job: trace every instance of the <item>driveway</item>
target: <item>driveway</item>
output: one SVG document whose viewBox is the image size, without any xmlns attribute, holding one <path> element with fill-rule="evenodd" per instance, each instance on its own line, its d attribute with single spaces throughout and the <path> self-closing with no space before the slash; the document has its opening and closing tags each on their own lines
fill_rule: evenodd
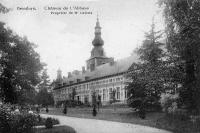
<svg viewBox="0 0 200 133">
<path fill-rule="evenodd" d="M 145 126 L 137 125 L 133 124 L 116 122 L 101 120 L 90 119 L 80 118 L 70 117 L 58 115 L 53 115 L 41 114 L 42 117 L 51 117 L 59 119 L 61 125 L 67 125 L 73 127 L 76 131 L 78 133 L 171 133 L 171 132 L 163 130 Z"/>
</svg>

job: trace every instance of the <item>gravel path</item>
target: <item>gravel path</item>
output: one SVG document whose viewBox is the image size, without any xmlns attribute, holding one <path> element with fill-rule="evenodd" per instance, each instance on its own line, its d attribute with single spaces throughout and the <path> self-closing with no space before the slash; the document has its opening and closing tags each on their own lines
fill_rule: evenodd
<svg viewBox="0 0 200 133">
<path fill-rule="evenodd" d="M 59 119 L 61 125 L 67 125 L 73 127 L 77 132 L 78 133 L 171 133 L 171 132 L 154 128 L 145 126 L 138 125 L 126 123 L 115 122 L 102 120 L 88 119 L 79 118 L 71 117 L 56 115 L 51 115 L 41 114 L 42 117 L 51 117 Z"/>
</svg>

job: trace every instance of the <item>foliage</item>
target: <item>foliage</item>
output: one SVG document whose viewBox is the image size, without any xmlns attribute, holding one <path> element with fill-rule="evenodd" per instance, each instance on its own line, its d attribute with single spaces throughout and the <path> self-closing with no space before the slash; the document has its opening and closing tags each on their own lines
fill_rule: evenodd
<svg viewBox="0 0 200 133">
<path fill-rule="evenodd" d="M 34 127 L 37 121 L 37 117 L 35 115 L 26 113 L 17 113 L 12 111 L 10 106 L 4 105 L 2 105 L 0 109 L 0 132 L 13 133 L 23 133 L 32 132 L 33 130 L 33 125 Z"/>
<path fill-rule="evenodd" d="M 48 91 L 50 87 L 50 82 L 49 77 L 47 73 L 47 69 L 45 69 L 43 71 L 42 70 L 41 81 L 38 86 L 39 91 L 36 96 L 37 101 L 36 99 L 37 104 L 45 106 L 49 105 L 53 105 L 54 103 L 53 95 L 52 92 L 50 92 Z"/>
<path fill-rule="evenodd" d="M 13 33 L 10 29 L 6 28 L 4 23 L 0 22 L 0 94 L 3 99 L 4 102 L 9 102 L 14 103 L 19 102 L 19 98 L 25 96 L 26 91 L 31 90 L 33 90 L 36 85 L 40 82 L 39 72 L 42 70 L 43 66 L 40 60 L 39 54 L 33 49 L 37 46 L 36 45 L 28 41 L 26 37 L 23 38 Z"/>
<path fill-rule="evenodd" d="M 9 9 L 0 3 L 0 13 L 3 13 L 4 14 L 9 12 L 11 10 Z"/>
<path fill-rule="evenodd" d="M 159 32 L 155 31 L 155 26 L 153 22 L 150 32 L 149 32 L 145 34 L 146 39 L 144 40 L 142 45 L 137 51 L 141 61 L 132 65 L 130 69 L 129 68 L 130 73 L 127 74 L 127 78 L 129 78 L 131 82 L 128 82 L 127 85 L 126 89 L 128 90 L 128 97 L 129 95 L 128 102 L 129 106 L 133 107 L 134 108 L 140 108 L 147 107 L 147 106 L 151 107 L 155 106 L 156 108 L 160 107 L 158 102 L 160 98 L 160 96 L 164 89 L 164 76 L 166 71 L 164 70 L 166 69 L 163 61 L 164 53 L 163 48 L 164 50 L 164 44 L 160 43 L 159 40 L 162 36 L 163 35 Z"/>
<path fill-rule="evenodd" d="M 41 78 L 41 82 L 39 83 L 38 88 L 40 90 L 44 89 L 48 90 L 50 86 L 50 82 L 49 77 L 47 73 L 47 69 L 44 69 L 42 72 Z"/>
<path fill-rule="evenodd" d="M 183 87 L 180 92 L 180 97 L 186 107 L 192 112 L 192 110 L 196 110 L 198 112 L 200 109 L 200 84 L 200 59 L 200 51 L 199 53 L 200 47 L 200 38 L 199 40 L 200 27 L 199 22 L 200 24 L 200 1 L 198 0 L 159 0 L 161 7 L 163 7 L 164 15 L 166 22 L 167 47 L 170 55 L 171 55 L 172 60 L 174 60 L 178 66 L 183 66 L 178 68 L 179 70 L 182 69 L 183 73 Z"/>
<path fill-rule="evenodd" d="M 52 93 L 47 91 L 47 89 L 43 89 L 39 91 L 36 97 L 37 101 L 37 103 L 43 106 L 52 105 L 54 104 L 54 101 Z"/>
<path fill-rule="evenodd" d="M 47 118 L 42 118 L 39 114 L 38 117 L 38 123 L 37 121 L 36 126 L 38 126 L 45 125 Z M 53 126 L 54 125 L 56 125 L 60 123 L 58 119 L 52 118 L 51 118 Z"/>
<path fill-rule="evenodd" d="M 48 130 L 49 128 L 53 128 L 53 123 L 52 118 L 49 117 L 46 119 L 45 126 Z"/>
<path fill-rule="evenodd" d="M 167 113 L 174 113 L 178 108 L 178 100 L 177 102 L 178 98 L 178 96 L 176 93 L 175 95 L 169 94 L 164 94 L 164 92 L 161 96 L 160 102 L 162 107 L 163 111 Z"/>
</svg>

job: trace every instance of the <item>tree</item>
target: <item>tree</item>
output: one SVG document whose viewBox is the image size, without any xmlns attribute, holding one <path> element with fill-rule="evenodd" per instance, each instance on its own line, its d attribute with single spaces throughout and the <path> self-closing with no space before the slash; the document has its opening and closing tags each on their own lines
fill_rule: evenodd
<svg viewBox="0 0 200 133">
<path fill-rule="evenodd" d="M 183 80 L 183 87 L 180 91 L 180 96 L 183 103 L 187 108 L 189 111 L 194 110 L 199 113 L 200 109 L 200 55 L 200 33 L 200 1 L 198 0 L 159 0 L 160 4 L 163 8 L 166 25 L 167 43 L 168 49 L 170 53 L 172 56 L 178 60 L 174 60 L 183 66 L 184 67 L 182 67 L 184 75 Z"/>
<path fill-rule="evenodd" d="M 41 90 L 40 90 L 37 95 L 36 97 L 37 101 L 37 104 L 44 106 L 53 105 L 54 103 L 53 97 L 52 93 L 48 92 L 46 88 Z"/>
<path fill-rule="evenodd" d="M 38 87 L 39 90 L 46 89 L 48 90 L 50 87 L 50 82 L 49 77 L 47 73 L 47 69 L 45 69 L 42 71 L 41 80 L 41 81 Z"/>
<path fill-rule="evenodd" d="M 39 73 L 42 69 L 44 65 L 40 62 L 40 58 L 39 54 L 33 49 L 37 46 L 36 45 L 28 41 L 26 37 L 21 37 L 13 33 L 10 29 L 6 28 L 4 23 L 0 22 L 0 94 L 4 102 L 17 103 L 20 97 L 24 96 L 24 92 L 35 89 L 35 87 L 40 81 Z"/>
<path fill-rule="evenodd" d="M 9 9 L 0 3 L 0 13 L 3 13 L 4 14 L 9 12 Z"/>
<path fill-rule="evenodd" d="M 163 62 L 164 53 L 163 48 L 164 50 L 164 44 L 159 42 L 159 40 L 162 36 L 162 33 L 159 31 L 155 31 L 155 26 L 154 21 L 151 26 L 151 31 L 145 34 L 145 39 L 143 42 L 142 46 L 137 50 L 137 54 L 139 55 L 141 62 L 133 64 L 130 69 L 130 73 L 126 76 L 132 81 L 127 84 L 128 96 L 129 96 L 128 103 L 130 106 L 138 109 L 142 109 L 149 104 L 152 108 L 154 106 L 158 107 L 158 102 L 160 98 L 161 92 L 163 92 L 164 86 L 164 77 L 163 79 L 164 74 L 164 70 L 165 66 Z"/>
<path fill-rule="evenodd" d="M 39 85 L 38 86 L 39 91 L 36 97 L 37 101 L 37 103 L 42 105 L 44 106 L 53 105 L 54 103 L 54 101 L 52 93 L 48 91 L 50 87 L 50 82 L 49 77 L 47 73 L 47 69 L 45 69 L 42 71 L 41 80 L 41 81 Z"/>
</svg>

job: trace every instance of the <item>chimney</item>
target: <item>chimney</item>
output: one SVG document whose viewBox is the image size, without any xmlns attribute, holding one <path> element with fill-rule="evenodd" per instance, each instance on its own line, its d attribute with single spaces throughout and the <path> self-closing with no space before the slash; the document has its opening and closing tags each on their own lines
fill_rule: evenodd
<svg viewBox="0 0 200 133">
<path fill-rule="evenodd" d="M 111 66 L 114 65 L 114 58 L 110 58 L 110 62 L 109 63 Z"/>
<path fill-rule="evenodd" d="M 68 72 L 68 78 L 72 77 L 72 76 L 71 72 Z"/>
<path fill-rule="evenodd" d="M 82 73 L 85 73 L 86 71 L 84 65 L 82 68 Z"/>
</svg>

